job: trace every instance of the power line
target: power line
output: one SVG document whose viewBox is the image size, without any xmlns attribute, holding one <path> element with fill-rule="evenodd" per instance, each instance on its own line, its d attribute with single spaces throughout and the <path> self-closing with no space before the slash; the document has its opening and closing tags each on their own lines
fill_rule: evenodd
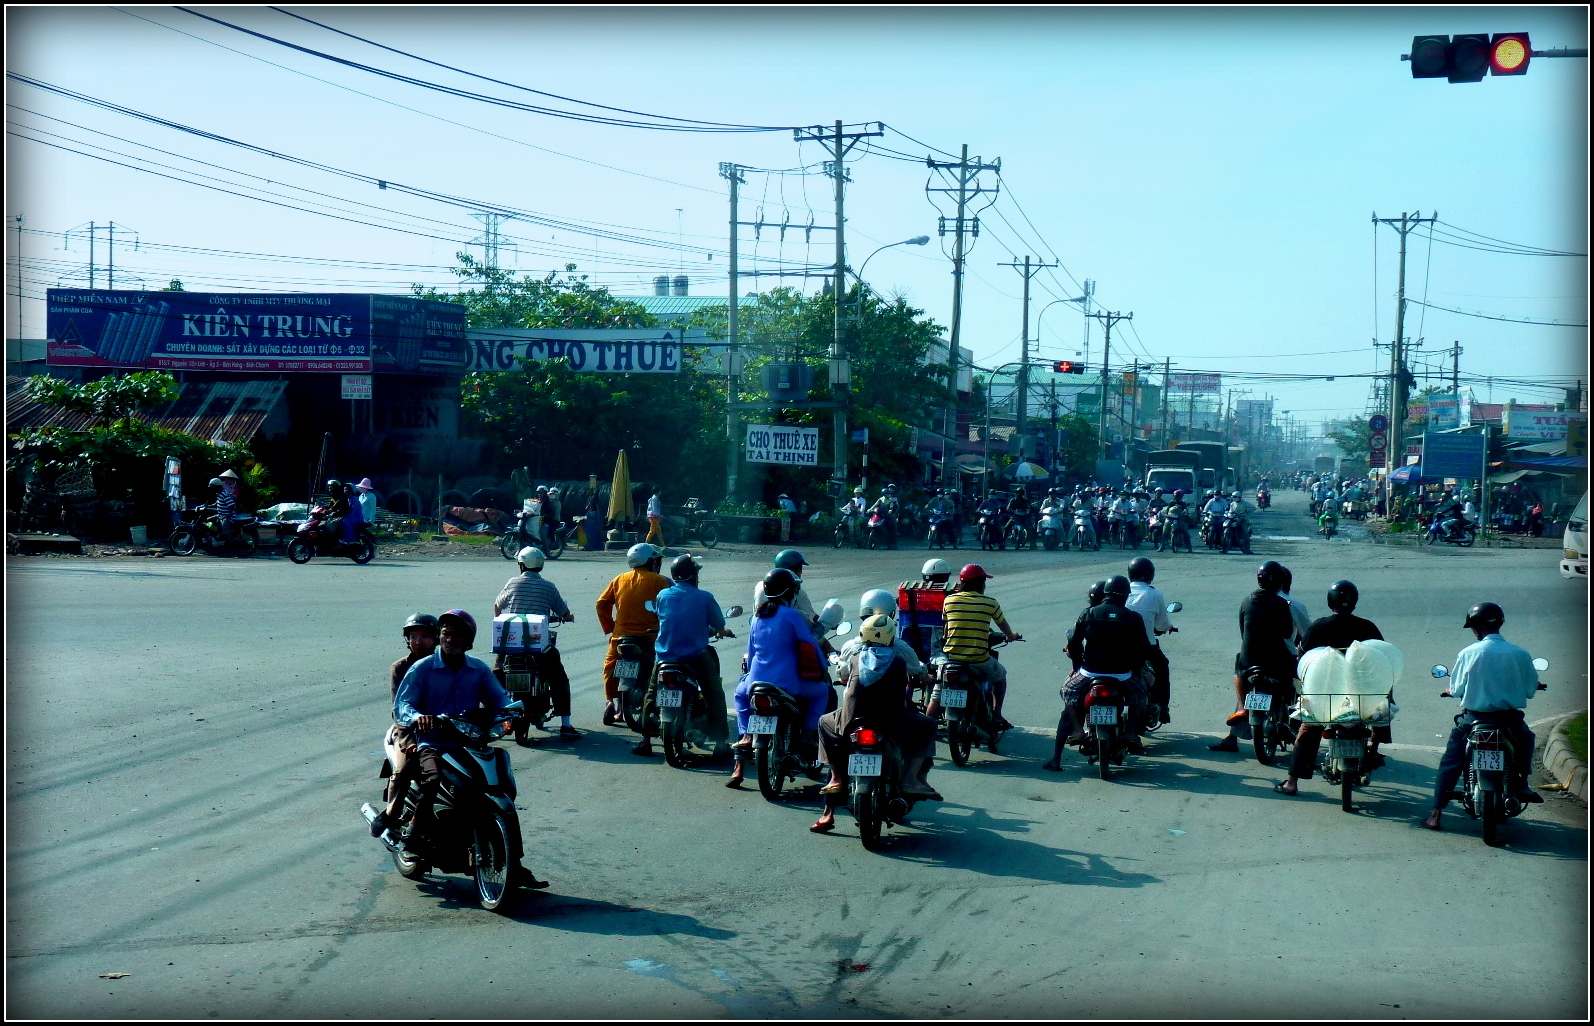
<svg viewBox="0 0 1594 1026">
<path fill-rule="evenodd" d="M 1490 242 L 1516 250 L 1539 252 L 1545 255 L 1568 256 L 1587 256 L 1583 254 L 1554 250 L 1544 247 L 1512 243 L 1486 236 L 1443 221 L 1437 222 L 1465 235 Z"/>
<path fill-rule="evenodd" d="M 1545 321 L 1486 314 L 1449 308 L 1409 299 L 1407 301 L 1424 307 L 1461 315 L 1489 320 L 1532 325 L 1574 328 L 1588 328 L 1586 323 L 1579 324 L 1554 321 Z"/>
</svg>

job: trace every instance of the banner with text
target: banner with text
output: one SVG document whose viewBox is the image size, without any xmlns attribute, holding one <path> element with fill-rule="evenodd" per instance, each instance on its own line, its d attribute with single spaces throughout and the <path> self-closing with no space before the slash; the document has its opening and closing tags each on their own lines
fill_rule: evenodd
<svg viewBox="0 0 1594 1026">
<path fill-rule="evenodd" d="M 1421 465 L 1423 478 L 1428 481 L 1450 478 L 1477 480 L 1481 477 L 1486 441 L 1484 434 L 1455 434 L 1426 432 L 1424 436 Z"/>
<path fill-rule="evenodd" d="M 819 428 L 776 425 L 748 424 L 746 428 L 745 452 L 747 462 L 807 466 L 818 466 Z"/>
<path fill-rule="evenodd" d="M 555 359 L 566 359 L 572 370 L 584 373 L 678 373 L 691 362 L 683 346 L 707 341 L 707 335 L 699 329 L 534 329 L 498 328 L 468 330 L 469 371 L 502 371 L 516 369 L 519 358 L 538 362 Z"/>
<path fill-rule="evenodd" d="M 1218 393 L 1221 389 L 1221 375 L 1211 373 L 1173 372 L 1168 375 L 1168 392 L 1189 394 Z"/>
<path fill-rule="evenodd" d="M 1519 409 L 1508 406 L 1504 410 L 1505 434 L 1514 442 L 1531 442 L 1562 441 L 1567 438 L 1569 424 L 1574 421 L 1587 419 L 1585 414 L 1573 412 L 1533 411 Z"/>
</svg>

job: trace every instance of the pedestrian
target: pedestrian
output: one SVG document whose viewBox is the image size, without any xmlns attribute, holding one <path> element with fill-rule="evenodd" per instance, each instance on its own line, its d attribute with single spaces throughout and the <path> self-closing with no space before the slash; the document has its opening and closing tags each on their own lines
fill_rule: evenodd
<svg viewBox="0 0 1594 1026">
<path fill-rule="evenodd" d="M 596 475 L 589 475 L 589 495 L 584 516 L 584 529 L 586 537 L 585 550 L 595 551 L 604 549 L 604 516 L 600 504 L 600 495 Z"/>
<path fill-rule="evenodd" d="M 376 523 L 377 503 L 374 485 L 368 476 L 360 480 L 356 486 L 358 494 L 356 498 L 355 509 L 363 523 L 372 524 Z"/>
<path fill-rule="evenodd" d="M 663 529 L 663 507 L 660 489 L 654 488 L 647 502 L 646 513 L 649 524 L 649 529 L 645 541 L 650 544 L 656 545 L 662 552 L 666 547 Z"/>
</svg>

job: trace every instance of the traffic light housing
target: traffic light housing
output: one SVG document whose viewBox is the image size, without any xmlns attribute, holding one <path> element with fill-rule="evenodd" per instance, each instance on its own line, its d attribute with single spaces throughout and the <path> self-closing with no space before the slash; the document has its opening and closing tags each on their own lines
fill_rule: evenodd
<svg viewBox="0 0 1594 1026">
<path fill-rule="evenodd" d="M 1445 78 L 1452 83 L 1472 83 L 1481 81 L 1486 75 L 1525 75 L 1532 53 L 1528 32 L 1507 33 L 1472 33 L 1453 36 L 1431 35 L 1414 37 L 1409 57 L 1413 78 Z"/>
<path fill-rule="evenodd" d="M 1065 374 L 1085 374 L 1085 364 L 1075 361 L 1063 360 L 1054 362 L 1053 367 L 1054 373 Z"/>
</svg>

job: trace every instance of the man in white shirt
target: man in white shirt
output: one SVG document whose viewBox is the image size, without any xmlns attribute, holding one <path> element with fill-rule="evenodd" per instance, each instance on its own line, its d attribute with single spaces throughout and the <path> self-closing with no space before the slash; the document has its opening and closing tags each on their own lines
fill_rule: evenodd
<svg viewBox="0 0 1594 1026">
<path fill-rule="evenodd" d="M 1500 634 L 1505 615 L 1496 603 L 1486 602 L 1473 606 L 1464 622 L 1479 641 L 1460 652 L 1453 669 L 1450 690 L 1444 694 L 1458 698 L 1464 710 L 1457 716 L 1437 776 L 1433 809 L 1422 825 L 1429 829 L 1440 830 L 1441 813 L 1451 798 L 1466 765 L 1468 738 L 1474 723 L 1481 721 L 1499 725 L 1511 738 L 1517 801 L 1540 804 L 1542 797 L 1528 787 L 1527 778 L 1531 768 L 1535 737 L 1526 725 L 1523 709 L 1541 685 L 1530 655 L 1525 649 L 1507 642 Z"/>
<path fill-rule="evenodd" d="M 1148 699 L 1163 724 L 1171 722 L 1169 710 L 1171 688 L 1169 662 L 1160 647 L 1159 636 L 1176 630 L 1168 619 L 1166 599 L 1160 591 L 1152 585 L 1155 569 L 1151 560 L 1145 557 L 1138 557 L 1129 564 L 1130 594 L 1125 604 L 1127 608 L 1139 613 L 1144 621 L 1150 647 L 1147 661 L 1153 670 L 1153 680 Z"/>
<path fill-rule="evenodd" d="M 1310 630 L 1313 620 L 1305 604 L 1299 600 L 1295 600 L 1290 594 L 1294 575 L 1286 568 L 1281 568 L 1284 585 L 1278 594 L 1289 603 L 1291 617 L 1295 627 L 1295 632 L 1290 640 L 1291 649 L 1297 656 L 1301 654 L 1301 644 Z"/>
</svg>

